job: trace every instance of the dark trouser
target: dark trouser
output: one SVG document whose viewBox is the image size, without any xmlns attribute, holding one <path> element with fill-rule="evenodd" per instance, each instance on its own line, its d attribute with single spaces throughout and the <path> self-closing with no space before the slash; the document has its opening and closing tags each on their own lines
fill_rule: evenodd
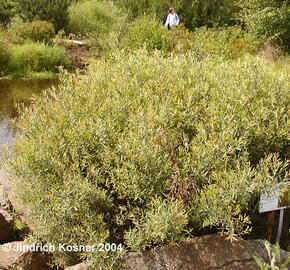
<svg viewBox="0 0 290 270">
<path fill-rule="evenodd" d="M 168 24 L 168 30 L 172 30 L 171 26 Z"/>
</svg>

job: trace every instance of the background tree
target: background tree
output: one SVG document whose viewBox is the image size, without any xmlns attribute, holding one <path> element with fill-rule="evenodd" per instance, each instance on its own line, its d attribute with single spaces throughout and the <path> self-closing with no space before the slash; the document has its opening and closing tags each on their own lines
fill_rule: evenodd
<svg viewBox="0 0 290 270">
<path fill-rule="evenodd" d="M 250 31 L 264 41 L 268 41 L 275 45 L 283 45 L 289 48 L 290 38 L 290 0 L 248 0 L 241 2 L 242 11 L 241 16 L 242 19 Z"/>
<path fill-rule="evenodd" d="M 0 0 L 0 23 L 2 23 L 6 24 L 10 19 L 13 15 L 14 13 L 14 9 L 15 2 L 12 0 Z"/>
<path fill-rule="evenodd" d="M 17 4 L 16 8 L 17 12 L 21 15 L 21 17 L 30 21 L 37 20 L 45 20 L 53 23 L 57 32 L 59 30 L 65 27 L 67 23 L 67 10 L 69 6 L 75 0 L 16 0 Z"/>
<path fill-rule="evenodd" d="M 127 10 L 131 19 L 139 16 L 143 16 L 145 14 L 143 13 L 149 14 L 156 15 L 158 18 L 163 20 L 166 15 L 168 11 L 169 7 L 173 6 L 178 11 L 181 6 L 182 2 L 181 0 L 142 0 L 138 1 L 132 0 L 115 0 L 116 4 L 123 8 Z"/>
<path fill-rule="evenodd" d="M 180 16 L 181 20 L 185 23 L 186 27 L 193 30 L 195 28 L 203 26 L 213 27 L 214 26 L 234 25 L 237 22 L 235 14 L 239 11 L 239 7 L 236 0 L 190 0 L 185 0 L 182 4 L 180 11 Z"/>
</svg>

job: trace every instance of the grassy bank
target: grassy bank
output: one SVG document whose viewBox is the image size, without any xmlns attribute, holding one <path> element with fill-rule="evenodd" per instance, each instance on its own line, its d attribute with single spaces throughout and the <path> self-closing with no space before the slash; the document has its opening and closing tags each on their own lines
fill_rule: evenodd
<svg viewBox="0 0 290 270">
<path fill-rule="evenodd" d="M 16 26 L 12 29 L 8 29 L 0 28 L 0 64 L 1 62 L 0 71 L 0 77 L 21 77 L 25 78 L 50 77 L 54 74 L 58 73 L 58 67 L 62 65 L 65 69 L 70 67 L 70 60 L 65 48 L 52 43 L 51 40 L 54 35 L 54 30 L 52 25 L 45 22 L 38 21 L 31 23 L 23 23 Z"/>
</svg>

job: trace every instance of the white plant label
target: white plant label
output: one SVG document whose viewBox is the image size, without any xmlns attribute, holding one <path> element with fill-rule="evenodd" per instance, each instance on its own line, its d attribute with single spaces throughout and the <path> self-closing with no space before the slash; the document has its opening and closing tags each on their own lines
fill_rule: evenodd
<svg viewBox="0 0 290 270">
<path fill-rule="evenodd" d="M 290 207 L 290 203 L 289 199 L 290 195 L 289 184 L 287 185 L 286 183 L 286 189 L 285 187 L 285 183 L 281 184 L 280 182 L 279 184 L 275 185 L 269 193 L 265 193 L 261 195 L 260 200 L 260 204 L 259 211 L 260 213 L 278 210 L 288 208 Z M 280 195 L 281 189 L 281 185 L 283 190 L 282 199 Z"/>
</svg>

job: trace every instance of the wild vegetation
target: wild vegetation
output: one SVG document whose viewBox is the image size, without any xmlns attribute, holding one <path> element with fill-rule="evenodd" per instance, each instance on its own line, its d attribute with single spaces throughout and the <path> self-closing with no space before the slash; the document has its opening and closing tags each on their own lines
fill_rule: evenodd
<svg viewBox="0 0 290 270">
<path fill-rule="evenodd" d="M 195 51 L 199 56 L 210 55 L 225 55 L 229 58 L 238 58 L 247 53 L 254 54 L 267 43 L 274 47 L 272 51 L 280 52 L 289 50 L 289 5 L 288 1 L 268 0 L 258 1 L 254 0 L 242 1 L 237 0 L 233 1 L 224 0 L 204 1 L 199 0 L 191 1 L 181 1 L 155 0 L 143 1 L 121 0 L 110 1 L 94 0 L 81 1 L 73 0 L 60 1 L 11 0 L 7 1 L 0 1 L 0 21 L 2 25 L 0 32 L 1 39 L 0 44 L 1 49 L 0 63 L 5 63 L 0 70 L 0 75 L 27 76 L 26 69 L 22 70 L 20 64 L 16 74 L 14 68 L 10 68 L 9 59 L 15 58 L 12 54 L 15 50 L 6 51 L 8 47 L 31 42 L 42 42 L 50 48 L 56 33 L 61 37 L 67 36 L 86 40 L 93 56 L 103 57 L 118 49 L 133 50 L 145 46 L 150 53 L 156 49 L 162 50 L 167 55 L 173 52 L 184 53 L 188 51 Z M 171 33 L 166 30 L 161 24 L 170 5 L 174 5 L 180 15 L 183 25 Z M 56 72 L 58 64 L 68 68 L 69 59 L 61 54 L 56 53 L 55 57 L 60 57 L 53 68 L 42 66 L 42 71 Z M 35 69 L 32 64 L 30 73 L 39 72 L 39 68 Z M 42 62 L 38 59 L 31 59 L 31 63 L 37 61 Z M 35 53 L 30 56 L 35 58 Z"/>
<path fill-rule="evenodd" d="M 42 12 L 35 3 L 33 11 L 24 8 L 34 0 L 11 1 L 11 8 L 1 5 L 0 57 L 1 75 L 14 74 L 26 74 L 43 71 L 57 72 L 59 66 L 70 67 L 69 57 L 63 47 L 52 42 L 56 32 L 61 29 L 57 37 L 64 36 L 85 39 L 94 57 L 89 60 L 86 71 L 69 73 L 62 71 L 60 88 L 47 92 L 44 97 L 35 98 L 33 106 L 25 108 L 15 124 L 19 134 L 13 146 L 3 157 L 3 164 L 15 184 L 14 191 L 29 211 L 29 216 L 35 220 L 34 237 L 56 245 L 60 243 L 86 245 L 107 242 L 121 244 L 124 251 L 112 252 L 54 252 L 56 264 L 69 265 L 85 259 L 106 269 L 117 269 L 116 260 L 125 251 L 143 251 L 163 243 L 176 243 L 187 237 L 212 229 L 226 233 L 230 239 L 251 232 L 250 214 L 256 212 L 259 195 L 278 182 L 289 182 L 289 122 L 288 118 L 289 82 L 288 70 L 289 6 L 287 1 L 266 0 L 230 1 L 226 0 L 202 1 L 157 0 L 139 1 L 126 0 L 104 1 L 63 1 L 62 9 L 68 13 L 60 20 L 54 6 L 59 1 L 49 1 Z M 169 31 L 161 24 L 170 5 L 175 5 L 182 24 Z M 280 51 L 277 62 L 260 54 L 266 43 L 274 52 Z"/>
</svg>

